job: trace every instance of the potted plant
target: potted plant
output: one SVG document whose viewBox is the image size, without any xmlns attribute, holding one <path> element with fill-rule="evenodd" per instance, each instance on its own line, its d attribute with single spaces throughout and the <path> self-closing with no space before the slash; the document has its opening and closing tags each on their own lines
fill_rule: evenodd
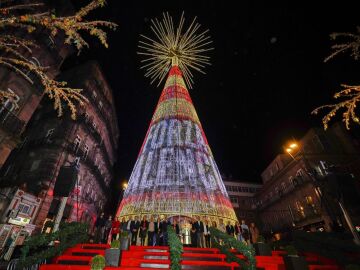
<svg viewBox="0 0 360 270">
<path fill-rule="evenodd" d="M 288 270 L 305 270 L 309 269 L 308 265 L 304 257 L 303 256 L 299 256 L 297 251 L 295 247 L 291 245 L 289 245 L 285 247 L 286 252 L 287 250 L 287 255 L 282 258 L 284 258 L 285 268 Z"/>
<path fill-rule="evenodd" d="M 117 267 L 119 266 L 120 254 L 120 241 L 118 240 L 114 240 L 111 242 L 111 246 L 110 248 L 105 250 L 105 258 L 106 266 L 112 266 Z"/>
<path fill-rule="evenodd" d="M 91 261 L 91 270 L 103 270 L 105 267 L 105 260 L 104 256 L 100 255 L 97 255 L 93 257 Z"/>
<path fill-rule="evenodd" d="M 265 241 L 265 238 L 261 235 L 259 235 L 256 243 L 253 244 L 253 246 L 255 250 L 256 255 L 261 256 L 270 256 L 272 255 L 271 248 Z"/>
<path fill-rule="evenodd" d="M 120 235 L 120 249 L 123 250 L 128 250 L 129 248 L 129 232 L 127 231 L 122 231 Z"/>
</svg>

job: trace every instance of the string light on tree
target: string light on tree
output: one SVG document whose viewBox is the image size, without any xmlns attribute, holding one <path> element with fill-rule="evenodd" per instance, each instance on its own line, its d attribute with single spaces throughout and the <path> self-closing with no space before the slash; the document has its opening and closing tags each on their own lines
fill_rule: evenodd
<svg viewBox="0 0 360 270">
<path fill-rule="evenodd" d="M 82 8 L 72 16 L 68 16 L 58 17 L 50 11 L 39 11 L 45 6 L 41 3 L 23 4 L 16 5 L 13 1 L 6 1 L 1 5 L 0 12 L 0 27 L 3 31 L 0 34 L 0 50 L 3 54 L 0 57 L 0 65 L 1 65 L 17 73 L 33 85 L 34 81 L 27 75 L 31 73 L 35 75 L 44 88 L 44 94 L 54 101 L 54 107 L 60 117 L 63 113 L 63 102 L 67 105 L 71 112 L 71 117 L 75 120 L 77 111 L 76 104 L 83 105 L 87 100 L 81 93 L 81 89 L 66 87 L 66 82 L 61 82 L 54 80 L 47 75 L 47 67 L 38 66 L 31 61 L 32 49 L 39 47 L 35 39 L 29 38 L 22 38 L 15 35 L 9 34 L 12 31 L 6 31 L 14 28 L 27 30 L 29 34 L 37 30 L 48 30 L 50 35 L 54 38 L 60 32 L 65 35 L 64 43 L 75 45 L 79 54 L 84 47 L 89 47 L 89 45 L 82 36 L 82 32 L 86 32 L 98 38 L 105 47 L 108 47 L 106 32 L 99 27 L 112 29 L 116 29 L 117 25 L 111 22 L 100 20 L 87 21 L 85 18 L 91 11 L 105 5 L 105 0 L 93 0 L 89 4 Z M 10 92 L 0 89 L 0 103 L 12 96 Z"/>
<path fill-rule="evenodd" d="M 210 64 L 209 57 L 204 54 L 213 49 L 208 46 L 212 43 L 207 35 L 208 30 L 199 31 L 200 26 L 194 18 L 187 29 L 183 28 L 185 20 L 182 14 L 178 27 L 175 29 L 172 18 L 168 13 L 164 13 L 162 21 L 152 20 L 151 28 L 154 34 L 153 38 L 143 36 L 138 47 L 142 50 L 138 53 L 144 57 L 142 61 L 142 68 L 146 69 L 146 77 L 150 77 L 152 82 L 159 79 L 159 84 L 167 76 L 165 84 L 132 173 L 117 212 L 117 216 L 121 218 L 136 215 L 154 215 L 160 217 L 164 215 L 180 219 L 202 216 L 217 222 L 221 219 L 225 221 L 236 221 L 237 219 L 209 145 L 187 88 L 191 86 L 193 82 L 191 70 L 195 70 L 204 73 L 203 68 Z"/>
<path fill-rule="evenodd" d="M 178 26 L 175 28 L 172 17 L 166 12 L 160 22 L 159 19 L 151 20 L 152 25 L 151 27 L 154 37 L 152 38 L 142 35 L 139 44 L 139 50 L 138 54 L 144 56 L 141 68 L 146 69 L 145 77 L 151 77 L 151 84 L 158 79 L 158 87 L 168 73 L 172 65 L 175 64 L 182 70 L 187 86 L 191 89 L 194 82 L 193 78 L 192 69 L 205 74 L 203 70 L 206 65 L 210 65 L 209 57 L 203 54 L 214 49 L 210 46 L 212 42 L 207 34 L 209 30 L 199 31 L 201 25 L 196 22 L 196 16 L 192 21 L 188 28 L 184 31 L 184 26 L 185 22 L 184 13 L 182 13 Z"/>
</svg>

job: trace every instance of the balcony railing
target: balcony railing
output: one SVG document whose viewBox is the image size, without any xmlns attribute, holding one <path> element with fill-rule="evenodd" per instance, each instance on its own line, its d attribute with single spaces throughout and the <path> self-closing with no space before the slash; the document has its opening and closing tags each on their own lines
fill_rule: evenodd
<svg viewBox="0 0 360 270">
<path fill-rule="evenodd" d="M 25 125 L 25 121 L 21 120 L 14 114 L 6 108 L 4 107 L 0 107 L 0 127 L 9 133 L 13 134 L 14 135 L 20 135 Z"/>
<path fill-rule="evenodd" d="M 252 209 L 259 208 L 257 209 L 262 209 L 267 208 L 267 207 L 281 199 L 281 198 L 290 194 L 299 187 L 303 186 L 306 183 L 308 183 L 312 181 L 309 176 L 304 176 L 300 177 L 295 177 L 293 183 L 290 185 L 274 194 L 269 198 L 263 201 L 261 205 L 253 205 Z"/>
</svg>

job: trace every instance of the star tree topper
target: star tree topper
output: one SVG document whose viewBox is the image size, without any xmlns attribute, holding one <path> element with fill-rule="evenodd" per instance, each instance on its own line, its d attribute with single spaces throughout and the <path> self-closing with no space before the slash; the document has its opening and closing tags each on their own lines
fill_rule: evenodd
<svg viewBox="0 0 360 270">
<path fill-rule="evenodd" d="M 183 73 L 186 84 L 191 90 L 193 82 L 192 69 L 205 74 L 203 70 L 206 65 L 210 65 L 209 57 L 203 54 L 214 49 L 210 46 L 212 42 L 207 34 L 210 30 L 199 31 L 201 25 L 196 22 L 196 16 L 185 31 L 184 26 L 185 19 L 183 11 L 177 28 L 175 29 L 172 17 L 166 12 L 160 22 L 157 18 L 151 21 L 151 30 L 155 36 L 153 38 L 142 35 L 139 44 L 139 50 L 138 54 L 144 57 L 141 68 L 146 70 L 145 76 L 151 78 L 151 84 L 158 79 L 158 87 L 163 80 L 172 66 L 177 64 Z"/>
</svg>

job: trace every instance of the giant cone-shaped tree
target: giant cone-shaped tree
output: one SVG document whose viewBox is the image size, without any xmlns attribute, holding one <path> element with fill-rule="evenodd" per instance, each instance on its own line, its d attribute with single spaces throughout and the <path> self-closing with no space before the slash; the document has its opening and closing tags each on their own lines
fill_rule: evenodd
<svg viewBox="0 0 360 270">
<path fill-rule="evenodd" d="M 169 72 L 168 77 L 139 154 L 122 201 L 117 212 L 117 216 L 122 217 L 150 215 L 183 216 L 193 217 L 198 216 L 206 217 L 210 220 L 236 221 L 237 219 L 227 193 L 208 143 L 183 78 L 182 73 L 177 65 L 173 65 Z"/>
</svg>

